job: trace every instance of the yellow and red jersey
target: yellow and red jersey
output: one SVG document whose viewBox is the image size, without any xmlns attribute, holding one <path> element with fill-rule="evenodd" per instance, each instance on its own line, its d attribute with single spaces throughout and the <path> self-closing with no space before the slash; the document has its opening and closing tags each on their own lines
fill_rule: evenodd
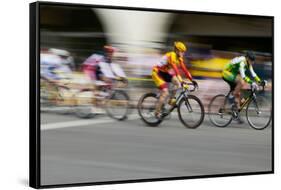
<svg viewBox="0 0 281 190">
<path fill-rule="evenodd" d="M 172 51 L 171 52 L 167 52 L 162 58 L 160 62 L 153 68 L 155 68 L 160 71 L 166 73 L 168 73 L 172 75 L 180 76 L 180 73 L 178 69 L 178 65 L 181 68 L 185 75 L 189 80 L 192 80 L 192 77 L 190 73 L 187 69 L 184 63 L 184 61 L 182 57 L 178 57 L 176 53 Z"/>
</svg>

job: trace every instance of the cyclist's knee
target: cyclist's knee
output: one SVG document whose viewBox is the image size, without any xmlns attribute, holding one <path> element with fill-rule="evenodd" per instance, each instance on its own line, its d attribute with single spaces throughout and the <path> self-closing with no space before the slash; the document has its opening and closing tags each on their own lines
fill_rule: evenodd
<svg viewBox="0 0 281 190">
<path fill-rule="evenodd" d="M 180 85 L 182 84 L 178 83 L 175 85 L 174 86 L 173 90 L 176 90 L 180 88 L 182 86 Z"/>
<path fill-rule="evenodd" d="M 169 94 L 169 92 L 167 88 L 163 88 L 165 89 L 162 89 L 161 93 L 161 97 L 164 98 L 166 98 Z"/>
<path fill-rule="evenodd" d="M 181 86 L 180 82 L 177 77 L 174 76 L 172 79 L 172 81 L 173 85 L 177 88 L 180 88 L 180 84 Z"/>
<path fill-rule="evenodd" d="M 236 84 L 242 86 L 244 84 L 244 80 L 240 77 L 242 76 L 237 76 L 236 80 Z"/>
<path fill-rule="evenodd" d="M 233 93 L 233 95 L 237 97 L 241 95 L 240 90 L 235 90 Z"/>
</svg>

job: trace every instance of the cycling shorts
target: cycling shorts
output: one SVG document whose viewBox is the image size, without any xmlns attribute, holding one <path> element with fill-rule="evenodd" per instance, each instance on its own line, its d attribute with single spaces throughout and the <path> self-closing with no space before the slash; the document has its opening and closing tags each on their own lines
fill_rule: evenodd
<svg viewBox="0 0 281 190">
<path fill-rule="evenodd" d="M 236 82 L 234 81 L 230 81 L 226 79 L 223 77 L 222 78 L 225 82 L 229 84 L 231 91 L 233 91 L 234 90 L 236 86 Z"/>
<path fill-rule="evenodd" d="M 222 76 L 223 80 L 229 84 L 231 91 L 233 91 L 235 89 L 236 85 L 236 79 L 237 75 L 234 74 L 227 70 L 224 70 L 222 74 Z"/>
<path fill-rule="evenodd" d="M 172 79 L 174 75 L 172 75 L 166 72 L 161 71 L 156 67 L 154 67 L 152 71 L 152 78 L 157 87 L 162 90 L 163 89 L 168 88 L 168 83 L 172 82 Z"/>
</svg>

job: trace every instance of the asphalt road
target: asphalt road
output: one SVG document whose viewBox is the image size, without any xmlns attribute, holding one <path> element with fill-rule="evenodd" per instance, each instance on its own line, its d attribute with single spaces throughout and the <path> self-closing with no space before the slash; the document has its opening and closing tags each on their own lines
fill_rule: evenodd
<svg viewBox="0 0 281 190">
<path fill-rule="evenodd" d="M 119 122 L 102 115 L 95 118 L 83 120 L 71 115 L 66 115 L 50 113 L 41 113 L 41 181 L 42 185 L 77 183 L 140 179 L 217 174 L 237 173 L 263 171 L 270 171 L 272 167 L 271 161 L 272 150 L 271 127 L 261 131 L 254 130 L 249 127 L 247 123 L 239 125 L 234 122 L 228 128 L 221 128 L 211 127 L 207 117 L 201 126 L 195 130 L 186 128 L 181 124 L 176 116 L 172 116 L 172 118 L 163 122 L 159 127 L 154 128 L 150 127 L 146 127 L 136 114 L 132 114 L 127 121 Z"/>
</svg>

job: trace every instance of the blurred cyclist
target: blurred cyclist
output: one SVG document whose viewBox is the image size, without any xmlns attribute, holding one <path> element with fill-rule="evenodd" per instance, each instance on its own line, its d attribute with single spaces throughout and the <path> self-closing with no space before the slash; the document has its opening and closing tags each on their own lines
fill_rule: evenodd
<svg viewBox="0 0 281 190">
<path fill-rule="evenodd" d="M 193 80 L 191 75 L 187 69 L 184 63 L 184 53 L 185 53 L 187 49 L 184 43 L 177 41 L 178 42 L 174 42 L 174 51 L 167 52 L 162 58 L 160 62 L 156 65 L 153 67 L 152 74 L 152 78 L 156 85 L 161 91 L 159 100 L 156 106 L 155 116 L 159 118 L 160 116 L 161 118 L 161 113 L 164 102 L 169 95 L 168 84 L 172 82 L 174 86 L 172 93 L 170 97 L 169 102 L 170 105 L 175 105 L 176 101 L 175 97 L 177 89 L 181 87 L 182 85 L 186 85 L 186 81 L 183 80 L 178 69 L 178 65 L 182 69 L 186 77 L 196 86 L 197 86 L 197 82 Z"/>
<path fill-rule="evenodd" d="M 117 64 L 113 63 L 112 59 L 113 55 L 116 50 L 117 49 L 111 46 L 107 45 L 105 46 L 104 47 L 104 55 L 97 54 L 93 54 L 88 58 L 85 61 L 82 65 L 83 65 L 83 71 L 97 86 L 102 85 L 104 85 L 112 82 L 112 80 L 116 80 L 127 81 L 126 76 L 122 68 Z"/>
<path fill-rule="evenodd" d="M 251 88 L 256 88 L 258 87 L 257 83 L 266 83 L 266 81 L 261 81 L 261 80 L 257 75 L 254 70 L 252 65 L 254 64 L 255 59 L 255 55 L 252 51 L 248 51 L 245 56 L 241 56 L 233 58 L 226 66 L 223 70 L 222 72 L 222 76 L 223 80 L 227 82 L 229 84 L 230 88 L 233 92 L 230 96 L 230 101 L 234 103 L 235 109 L 239 109 L 240 108 L 241 100 L 240 98 L 241 94 L 240 92 L 242 87 L 245 83 L 245 82 L 251 85 Z M 250 70 L 249 71 L 251 75 L 254 79 L 254 81 L 249 78 L 246 74 L 246 70 Z M 240 118 L 238 118 L 238 122 L 242 122 Z"/>
<path fill-rule="evenodd" d="M 53 54 L 56 55 L 58 55 L 61 59 L 61 63 L 66 66 L 65 69 L 67 69 L 74 70 L 75 68 L 75 63 L 73 57 L 72 57 L 70 52 L 66 50 L 62 49 L 52 48 L 51 47 L 48 51 Z"/>
<path fill-rule="evenodd" d="M 41 78 L 50 82 L 54 83 L 58 83 L 63 79 L 69 79 L 71 76 L 72 72 L 68 65 L 62 64 L 64 63 L 62 58 L 58 55 L 57 55 L 52 52 L 48 50 L 46 51 L 41 51 L 40 56 L 40 72 Z"/>
<path fill-rule="evenodd" d="M 40 53 L 40 78 L 41 80 L 40 85 L 43 93 L 45 92 L 47 93 L 45 98 L 47 98 L 50 103 L 58 103 L 57 94 L 58 90 L 57 87 L 60 86 L 67 86 L 67 85 L 73 77 L 72 72 L 68 65 L 64 64 L 64 61 L 61 56 L 58 55 L 48 49 L 49 50 L 46 50 L 42 49 Z"/>
</svg>

